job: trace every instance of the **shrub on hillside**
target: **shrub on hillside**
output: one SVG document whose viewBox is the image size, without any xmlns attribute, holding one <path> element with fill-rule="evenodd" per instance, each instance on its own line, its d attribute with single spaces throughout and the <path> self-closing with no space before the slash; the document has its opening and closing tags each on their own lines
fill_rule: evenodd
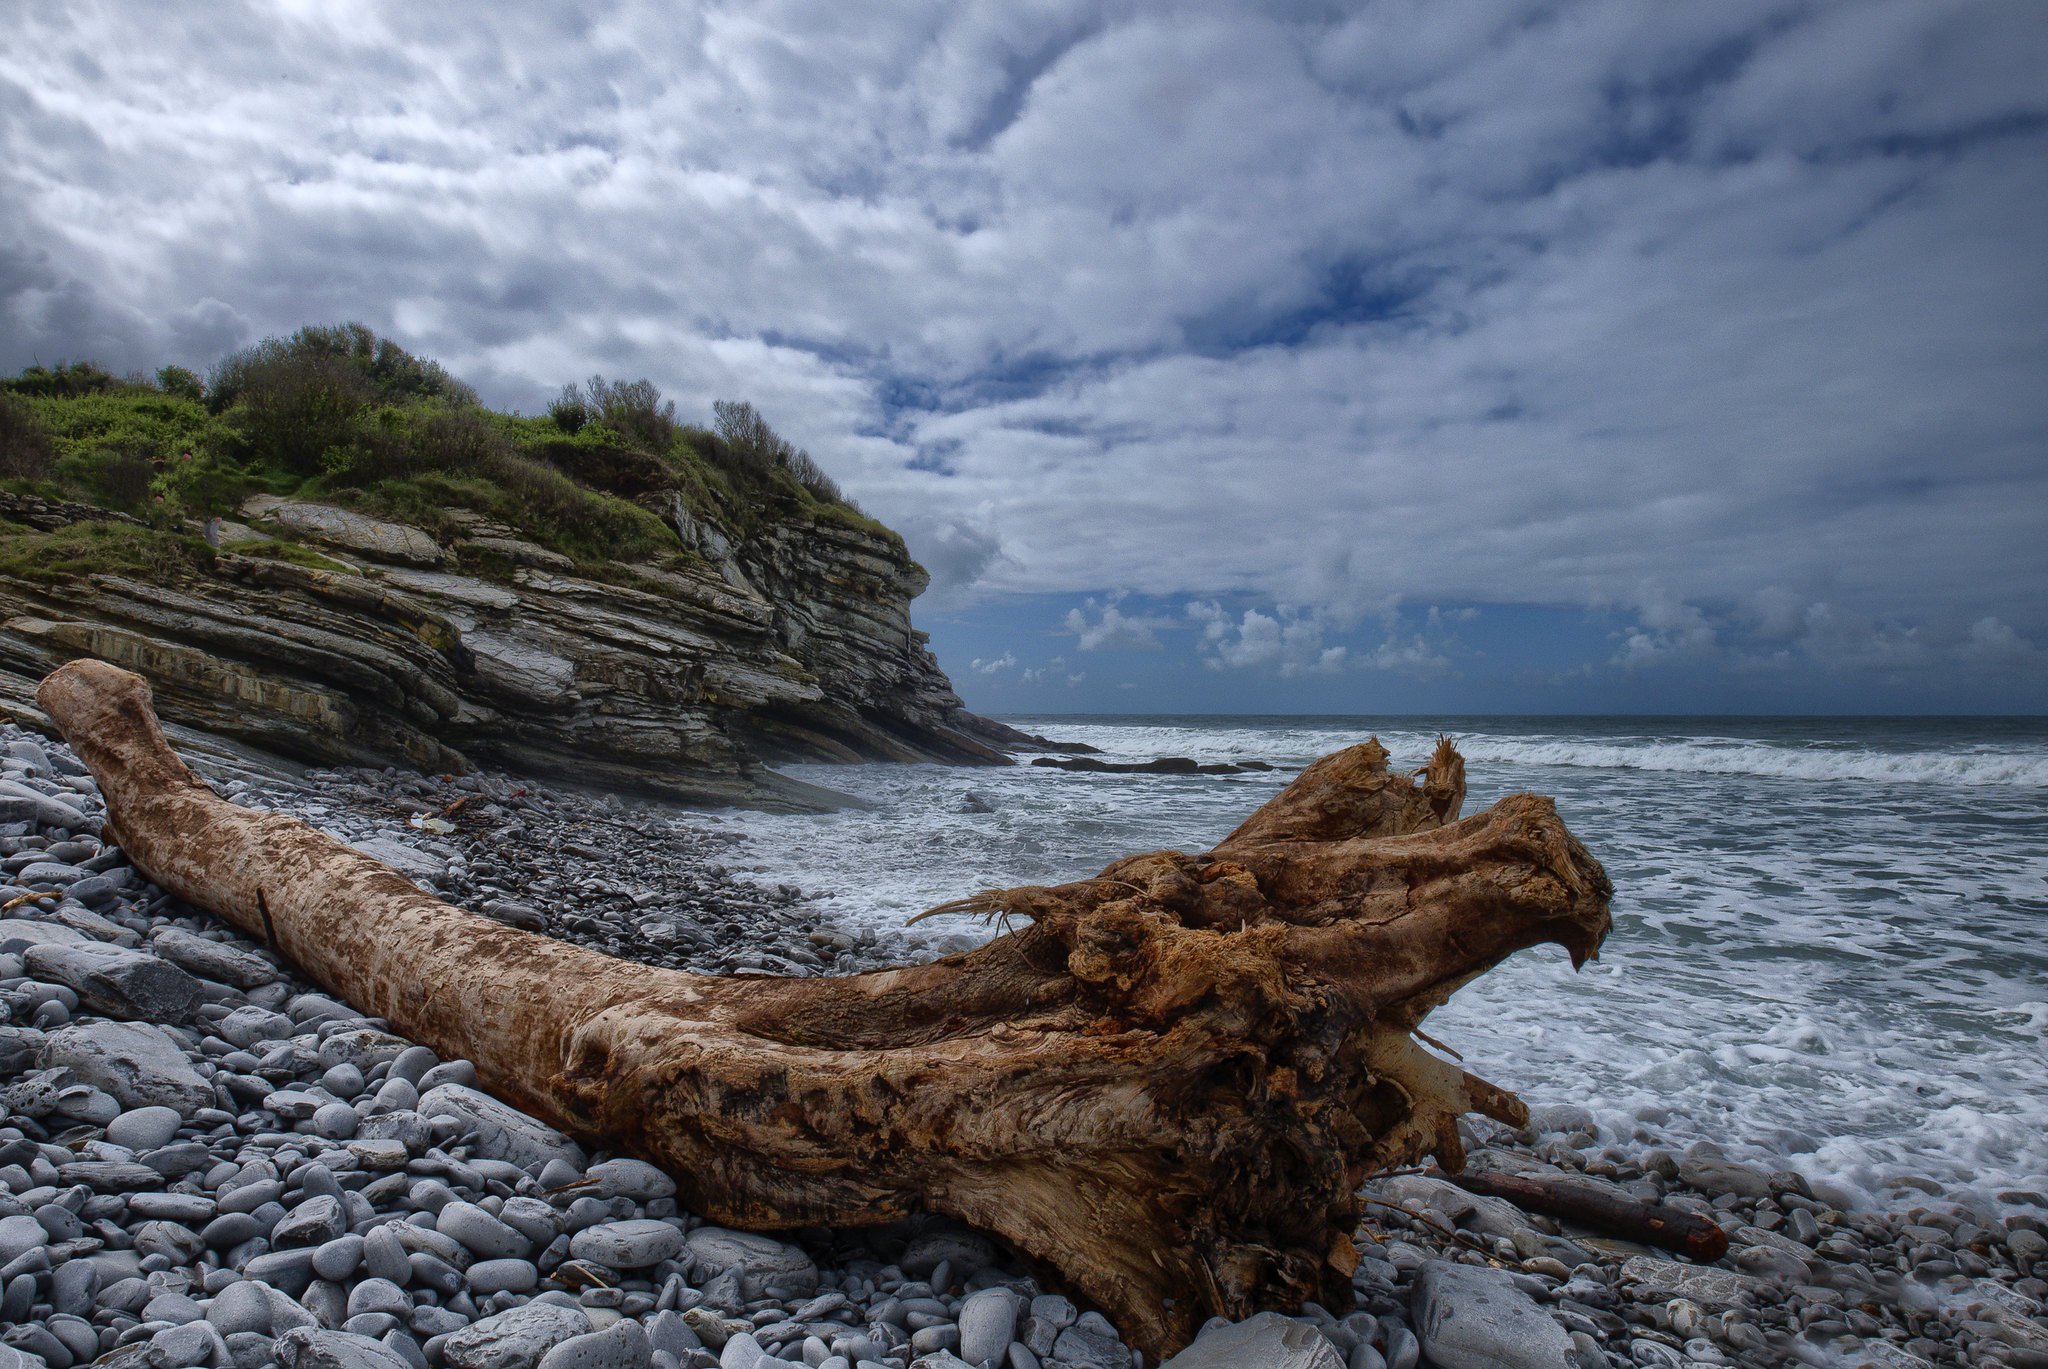
<svg viewBox="0 0 2048 1369">
<path fill-rule="evenodd" d="M 156 387 L 171 396 L 196 402 L 204 398 L 204 387 L 201 378 L 194 372 L 182 366 L 166 365 L 156 372 Z"/>
<path fill-rule="evenodd" d="M 104 369 L 90 362 L 60 363 L 53 368 L 32 365 L 15 377 L 0 381 L 0 388 L 28 396 L 67 398 L 100 393 L 121 387 L 123 382 Z"/>
<path fill-rule="evenodd" d="M 487 471 L 494 465 L 515 452 L 513 442 L 477 409 L 457 409 L 431 413 L 412 425 L 405 440 L 414 460 L 422 466 L 436 469 Z"/>
<path fill-rule="evenodd" d="M 208 404 L 217 414 L 241 399 L 251 379 L 289 362 L 353 373 L 369 396 L 388 402 L 438 398 L 458 406 L 478 403 L 475 391 L 431 359 L 417 357 L 390 339 L 380 338 L 363 323 L 332 326 L 307 325 L 288 337 L 270 338 L 226 357 L 217 365 L 207 385 Z"/>
<path fill-rule="evenodd" d="M 851 504 L 837 485 L 804 449 L 795 447 L 772 428 L 751 402 L 715 401 L 713 407 L 717 427 L 718 451 L 727 465 L 762 477 L 778 470 L 783 471 L 816 499 L 827 504 Z"/>
<path fill-rule="evenodd" d="M 722 453 L 730 467 L 763 476 L 785 462 L 794 448 L 774 430 L 750 402 L 718 400 L 713 405 L 716 431 L 723 449 Z"/>
<path fill-rule="evenodd" d="M 559 430 L 567 435 L 574 436 L 586 426 L 591 417 L 589 404 L 584 397 L 580 386 L 573 382 L 564 386 L 559 396 L 548 405 L 548 416 Z"/>
<path fill-rule="evenodd" d="M 152 484 L 153 491 L 167 495 L 175 504 L 172 512 L 200 518 L 235 515 L 246 498 L 261 489 L 265 482 L 256 474 L 203 448 L 192 459 L 171 462 Z"/>
<path fill-rule="evenodd" d="M 550 406 L 549 415 L 564 433 L 575 434 L 591 423 L 601 423 L 624 442 L 657 454 L 668 451 L 678 431 L 674 401 L 663 401 L 657 387 L 645 378 L 633 381 L 608 381 L 599 373 L 582 386 L 571 382 Z"/>
<path fill-rule="evenodd" d="M 579 440 L 543 440 L 528 448 L 528 454 L 546 462 L 581 483 L 631 500 L 678 487 L 676 469 L 664 458 L 633 447 L 591 440 L 589 431 Z"/>
<path fill-rule="evenodd" d="M 148 456 L 134 449 L 106 453 L 88 467 L 85 481 L 96 502 L 103 506 L 130 513 L 141 513 L 150 505 L 155 471 Z"/>
<path fill-rule="evenodd" d="M 0 478 L 41 479 L 49 473 L 56 457 L 50 434 L 28 403 L 8 393 L 0 392 Z"/>
<path fill-rule="evenodd" d="M 802 449 L 797 449 L 787 458 L 786 467 L 797 483 L 819 500 L 826 503 L 850 503 L 832 478 Z"/>
<path fill-rule="evenodd" d="M 431 472 L 488 475 L 493 463 L 514 451 L 511 442 L 477 409 L 412 411 L 388 406 L 363 415 L 346 442 L 329 448 L 322 458 L 322 470 L 330 485 L 361 488 L 386 480 L 404 480 Z"/>
<path fill-rule="evenodd" d="M 252 358 L 246 352 L 222 364 L 228 375 L 217 371 L 209 398 L 233 394 L 231 418 L 254 459 L 307 476 L 323 470 L 329 449 L 347 449 L 359 437 L 360 420 L 371 403 L 373 392 L 360 372 L 341 359 L 317 354 L 281 350 Z"/>
<path fill-rule="evenodd" d="M 379 423 L 363 423 L 351 443 L 328 451 L 325 484 L 362 491 L 389 516 L 432 526 L 440 504 L 472 507 L 570 553 L 600 557 L 632 557 L 667 549 L 674 536 L 659 519 L 619 499 L 589 490 L 546 462 L 522 453 L 503 429 L 478 408 L 427 411 L 382 410 Z"/>
</svg>

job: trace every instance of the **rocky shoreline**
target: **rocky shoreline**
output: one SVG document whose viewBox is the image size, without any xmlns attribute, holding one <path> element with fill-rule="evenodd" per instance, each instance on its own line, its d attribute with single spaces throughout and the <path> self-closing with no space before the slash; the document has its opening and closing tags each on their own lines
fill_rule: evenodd
<svg viewBox="0 0 2048 1369">
<path fill-rule="evenodd" d="M 843 928 L 791 886 L 754 884 L 726 865 L 744 839 L 717 814 L 642 800 L 550 788 L 520 777 L 491 773 L 435 777 L 399 770 L 309 770 L 291 781 L 244 777 L 220 785 L 223 793 L 247 806 L 288 812 L 383 860 L 452 903 L 514 926 L 645 963 L 700 973 L 844 974 L 900 962 L 905 955 L 942 954 L 970 940 L 907 931 L 902 938 L 883 938 L 870 928 Z"/>
<path fill-rule="evenodd" d="M 672 1180 L 640 1162 L 597 1155 L 476 1090 L 468 1062 L 444 1061 L 321 993 L 248 938 L 154 890 L 98 839 L 98 793 L 65 749 L 8 726 L 0 731 L 0 994 L 11 1025 L 0 1026 L 0 1369 L 19 1364 L 311 1369 L 768 1369 L 785 1362 L 835 1369 L 1145 1369 L 1109 1324 L 973 1233 L 937 1220 L 769 1237 L 721 1230 L 678 1208 Z M 1703 1266 L 1573 1228 L 1418 1174 L 1375 1180 L 1352 1306 L 1214 1325 L 1173 1364 L 1182 1369 L 1477 1369 L 1481 1366 L 2048 1364 L 2048 1201 L 2013 1193 L 2009 1212 L 1936 1194 L 1904 1210 L 1862 1211 L 1849 1193 L 1732 1163 L 1705 1145 L 1674 1155 L 1649 1134 L 1605 1138 L 1574 1108 L 1542 1108 L 1527 1132 L 1468 1126 L 1473 1164 L 1619 1189 L 1710 1217 L 1730 1233 L 1731 1256 Z M 481 772 L 450 778 L 354 769 L 222 781 L 238 802 L 289 811 L 384 858 L 445 897 L 490 917 L 647 962 L 711 973 L 839 974 L 950 948 L 834 926 L 792 888 L 756 888 L 726 866 L 736 837 L 714 817 L 568 792 Z"/>
</svg>

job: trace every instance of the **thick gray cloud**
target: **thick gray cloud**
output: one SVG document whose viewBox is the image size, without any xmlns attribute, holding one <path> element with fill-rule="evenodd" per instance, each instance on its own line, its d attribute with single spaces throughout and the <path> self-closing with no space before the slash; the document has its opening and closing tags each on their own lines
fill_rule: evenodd
<svg viewBox="0 0 2048 1369">
<path fill-rule="evenodd" d="M 688 411 L 747 396 L 913 542 L 948 602 L 1001 593 L 1072 594 L 1080 647 L 1155 636 L 1113 597 L 1129 593 L 1217 606 L 1187 633 L 1222 670 L 1442 669 L 1436 639 L 1392 635 L 1376 653 L 1325 639 L 1407 603 L 1599 606 L 1628 618 L 1611 667 L 1790 656 L 1844 670 L 1969 667 L 2038 677 L 2048 628 L 2048 86 L 2048 12 L 2030 1 L 1728 0 L 1710 5 L 1567 3 L 1135 6 L 1046 2 L 994 4 L 623 6 L 602 15 L 513 3 L 474 13 L 420 5 L 40 5 L 17 16 L 0 68 L 0 365 L 87 355 L 118 367 L 208 363 L 228 346 L 305 322 L 360 318 L 443 360 L 497 401 L 535 409 L 561 381 L 594 371 L 652 377 Z"/>
</svg>

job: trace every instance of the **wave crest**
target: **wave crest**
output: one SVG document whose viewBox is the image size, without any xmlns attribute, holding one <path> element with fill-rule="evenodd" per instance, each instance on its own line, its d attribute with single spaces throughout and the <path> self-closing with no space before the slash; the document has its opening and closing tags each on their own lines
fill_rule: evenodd
<svg viewBox="0 0 2048 1369">
<path fill-rule="evenodd" d="M 1813 781 L 1851 780 L 1884 783 L 1931 783 L 1966 786 L 2048 787 L 2048 756 L 2008 751 L 1951 751 L 1895 752 L 1790 748 L 1739 742 L 1680 741 L 1619 744 L 1576 739 L 1515 739 L 1475 735 L 1457 739 L 1468 761 L 1755 776 Z"/>
</svg>

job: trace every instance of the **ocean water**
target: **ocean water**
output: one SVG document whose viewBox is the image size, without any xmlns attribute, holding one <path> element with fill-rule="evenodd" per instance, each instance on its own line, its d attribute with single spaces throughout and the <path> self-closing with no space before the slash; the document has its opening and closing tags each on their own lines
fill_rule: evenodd
<svg viewBox="0 0 2048 1369">
<path fill-rule="evenodd" d="M 733 815 L 745 836 L 734 867 L 765 883 L 795 883 L 839 916 L 904 937 L 906 956 L 931 953 L 934 935 L 989 935 L 967 918 L 902 930 L 915 912 L 981 888 L 1081 879 L 1120 855 L 1156 848 L 1206 849 L 1314 757 L 1377 734 L 1400 766 L 1420 766 L 1438 732 L 1453 734 L 1468 761 L 1468 815 L 1520 789 L 1546 793 L 1615 880 L 1614 928 L 1599 959 L 1575 975 L 1561 948 L 1527 950 L 1464 989 L 1427 1024 L 1479 1073 L 1537 1103 L 1580 1103 L 1620 1137 L 1642 1131 L 1674 1146 L 1712 1138 L 1735 1156 L 1848 1184 L 1881 1201 L 1898 1175 L 1916 1175 L 1990 1199 L 2003 1189 L 2048 1189 L 2048 719 L 1223 718 L 1011 717 L 1026 730 L 1098 746 L 1108 759 L 1268 760 L 1282 772 L 1219 777 L 1093 775 L 1030 767 L 798 766 L 788 772 L 859 797 L 872 807 L 821 816 Z"/>
</svg>

